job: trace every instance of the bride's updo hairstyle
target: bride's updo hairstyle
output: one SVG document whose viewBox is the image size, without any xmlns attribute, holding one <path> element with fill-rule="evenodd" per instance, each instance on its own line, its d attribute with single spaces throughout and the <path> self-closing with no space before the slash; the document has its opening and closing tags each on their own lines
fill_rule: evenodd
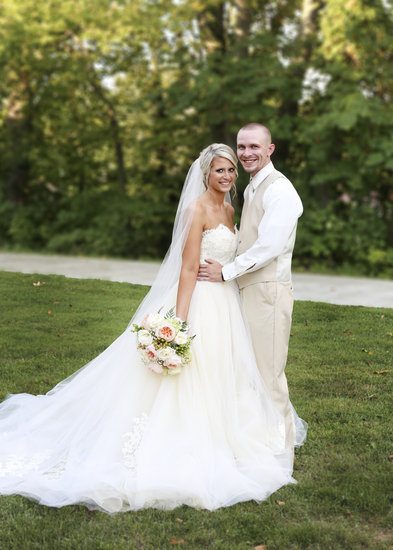
<svg viewBox="0 0 393 550">
<path fill-rule="evenodd" d="M 238 161 L 236 156 L 232 149 L 225 144 L 219 143 L 213 143 L 201 151 L 199 159 L 200 161 L 200 167 L 203 174 L 203 183 L 206 189 L 208 188 L 208 180 L 210 172 L 211 166 L 215 158 L 220 157 L 225 158 L 233 164 L 235 168 L 235 177 L 237 178 L 238 174 L 237 165 Z"/>
</svg>

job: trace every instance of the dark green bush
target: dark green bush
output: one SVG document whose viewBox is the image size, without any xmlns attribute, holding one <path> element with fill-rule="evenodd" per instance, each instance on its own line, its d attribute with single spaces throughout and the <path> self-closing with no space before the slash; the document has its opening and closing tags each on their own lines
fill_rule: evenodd
<svg viewBox="0 0 393 550">
<path fill-rule="evenodd" d="M 317 266 L 328 270 L 332 270 L 338 267 L 347 267 L 348 271 L 370 276 L 393 276 L 393 248 L 386 248 L 387 236 L 387 223 L 380 216 L 376 209 L 365 205 L 354 206 L 345 208 L 331 202 L 327 207 L 323 208 L 319 206 L 306 205 L 304 213 L 299 221 L 294 261 L 294 265 L 298 267 L 309 268 Z"/>
</svg>

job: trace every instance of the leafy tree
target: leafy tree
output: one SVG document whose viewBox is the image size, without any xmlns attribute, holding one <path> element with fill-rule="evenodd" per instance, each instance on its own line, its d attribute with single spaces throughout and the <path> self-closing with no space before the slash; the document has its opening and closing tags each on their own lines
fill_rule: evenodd
<svg viewBox="0 0 393 550">
<path fill-rule="evenodd" d="M 376 251 L 393 245 L 392 224 L 393 207 L 391 190 L 392 166 L 390 155 L 393 133 L 393 108 L 391 103 L 393 75 L 392 63 L 393 49 L 391 38 L 393 27 L 392 9 L 385 3 L 349 0 L 345 2 L 329 0 L 317 7 L 314 39 L 318 42 L 310 58 L 310 68 L 319 84 L 319 89 L 314 85 L 306 93 L 300 108 L 299 140 L 303 153 L 302 169 L 299 175 L 307 204 L 306 213 L 307 239 L 315 241 L 309 248 L 315 249 L 315 242 L 320 242 L 317 254 L 311 254 L 308 258 L 325 258 L 330 265 L 357 262 L 375 275 L 380 269 L 381 265 L 372 265 Z M 386 251 L 386 261 L 392 271 L 391 252 Z M 314 228 L 317 217 L 319 221 L 319 229 L 316 236 Z"/>
<path fill-rule="evenodd" d="M 254 119 L 270 126 L 277 147 L 274 163 L 292 179 L 302 195 L 306 210 L 299 226 L 296 256 L 300 265 L 333 267 L 350 263 L 367 273 L 393 272 L 393 209 L 391 145 L 392 141 L 392 8 L 389 0 L 115 0 L 49 0 L 38 5 L 32 0 L 0 1 L 0 215 L 0 242 L 5 246 L 48 248 L 55 251 L 156 257 L 162 255 L 169 242 L 173 216 L 186 170 L 199 151 L 212 141 L 222 141 L 234 146 L 237 128 Z M 240 189 L 247 184 L 244 174 L 239 180 Z"/>
</svg>

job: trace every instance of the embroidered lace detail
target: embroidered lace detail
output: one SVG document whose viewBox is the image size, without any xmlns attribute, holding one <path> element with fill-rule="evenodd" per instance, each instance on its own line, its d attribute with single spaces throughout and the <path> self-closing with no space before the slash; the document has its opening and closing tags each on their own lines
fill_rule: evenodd
<svg viewBox="0 0 393 550">
<path fill-rule="evenodd" d="M 10 476 L 21 477 L 29 471 L 34 470 L 38 470 L 38 468 L 48 457 L 48 455 L 44 453 L 36 453 L 31 457 L 27 459 L 24 455 L 10 455 L 6 461 L 0 464 L 0 477 Z"/>
<path fill-rule="evenodd" d="M 217 261 L 223 265 L 230 262 L 234 259 L 236 251 L 238 238 L 238 234 L 232 232 L 225 224 L 219 224 L 216 228 L 205 230 L 202 235 L 201 248 L 201 256 L 200 254 L 201 263 L 203 263 L 205 259 L 209 258 Z"/>
<path fill-rule="evenodd" d="M 136 468 L 136 454 L 142 439 L 145 430 L 148 422 L 148 415 L 144 413 L 138 417 L 134 418 L 132 422 L 132 430 L 123 434 L 123 443 L 122 450 L 123 460 L 126 468 L 134 472 Z"/>
</svg>

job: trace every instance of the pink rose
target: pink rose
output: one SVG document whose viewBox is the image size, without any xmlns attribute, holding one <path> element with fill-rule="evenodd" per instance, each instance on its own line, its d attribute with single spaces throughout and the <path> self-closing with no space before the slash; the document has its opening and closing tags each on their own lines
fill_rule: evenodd
<svg viewBox="0 0 393 550">
<path fill-rule="evenodd" d="M 174 355 L 165 361 L 165 365 L 170 369 L 172 369 L 180 366 L 182 362 L 182 358 L 177 355 Z"/>
<path fill-rule="evenodd" d="M 176 334 L 176 332 L 174 328 L 169 324 L 163 324 L 157 328 L 156 331 L 156 335 L 160 338 L 164 339 L 166 341 L 171 341 L 175 338 Z"/>
<path fill-rule="evenodd" d="M 150 361 L 154 361 L 156 359 L 157 355 L 156 351 L 153 345 L 149 345 L 145 350 L 145 352 L 147 356 Z"/>
<path fill-rule="evenodd" d="M 155 373 L 160 374 L 162 374 L 164 370 L 163 367 L 158 363 L 152 362 L 147 365 L 149 369 Z"/>
<path fill-rule="evenodd" d="M 150 328 L 149 319 L 149 314 L 146 314 L 142 321 L 141 320 L 141 325 L 144 329 L 148 329 Z"/>
</svg>

